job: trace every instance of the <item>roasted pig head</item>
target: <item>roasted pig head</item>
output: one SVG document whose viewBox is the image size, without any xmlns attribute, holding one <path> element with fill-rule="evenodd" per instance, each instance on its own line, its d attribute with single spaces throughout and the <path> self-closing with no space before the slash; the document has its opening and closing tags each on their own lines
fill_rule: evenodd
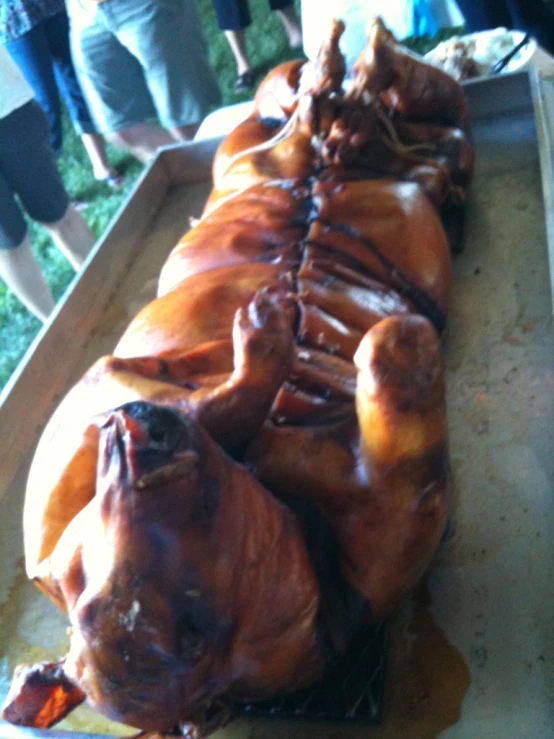
<svg viewBox="0 0 554 739">
<path fill-rule="evenodd" d="M 85 693 L 90 704 L 112 718 L 147 730 L 167 731 L 208 709 L 217 698 L 256 699 L 291 687 L 291 675 L 298 688 L 316 677 L 321 666 L 314 625 L 319 605 L 318 585 L 295 517 L 270 495 L 252 475 L 225 455 L 190 416 L 144 402 L 133 402 L 107 413 L 100 429 L 96 495 L 69 524 L 49 558 L 40 566 L 70 614 L 70 649 L 63 665 L 63 676 Z"/>
</svg>

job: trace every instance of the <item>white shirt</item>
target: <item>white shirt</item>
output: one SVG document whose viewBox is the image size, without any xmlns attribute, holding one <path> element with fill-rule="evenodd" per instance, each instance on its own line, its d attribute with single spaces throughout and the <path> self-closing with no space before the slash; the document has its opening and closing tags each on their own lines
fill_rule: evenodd
<svg viewBox="0 0 554 739">
<path fill-rule="evenodd" d="M 4 46 L 0 45 L 0 119 L 5 117 L 18 108 L 33 99 L 34 94 L 32 89 L 15 63 L 12 59 Z"/>
</svg>

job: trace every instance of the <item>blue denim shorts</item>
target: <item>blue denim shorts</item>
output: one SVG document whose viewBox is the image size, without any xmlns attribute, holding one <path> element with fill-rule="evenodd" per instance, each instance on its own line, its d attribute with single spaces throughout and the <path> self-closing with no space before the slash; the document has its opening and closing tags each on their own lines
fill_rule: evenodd
<svg viewBox="0 0 554 739">
<path fill-rule="evenodd" d="M 63 217 L 69 205 L 69 199 L 57 168 L 54 152 L 50 142 L 50 132 L 47 118 L 40 106 L 33 99 L 0 120 L 0 249 L 14 248 L 21 244 L 27 231 L 27 226 L 16 196 L 29 216 L 34 220 L 44 223 L 54 223 Z"/>
<path fill-rule="evenodd" d="M 91 0 L 68 0 L 67 8 L 70 19 L 73 60 L 91 113 L 99 130 L 104 133 L 119 131 L 149 120 L 157 119 L 166 129 L 200 122 L 214 105 L 220 103 L 220 94 L 214 73 L 210 66 L 200 21 L 194 0 L 105 0 L 100 4 Z"/>
</svg>

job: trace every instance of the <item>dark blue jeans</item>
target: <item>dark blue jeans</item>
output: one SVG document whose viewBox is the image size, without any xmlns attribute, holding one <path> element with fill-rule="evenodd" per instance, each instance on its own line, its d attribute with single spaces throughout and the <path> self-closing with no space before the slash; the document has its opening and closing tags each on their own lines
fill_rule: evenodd
<svg viewBox="0 0 554 739">
<path fill-rule="evenodd" d="M 248 4 L 248 0 L 212 0 L 216 16 L 218 27 L 222 30 L 240 31 L 251 24 L 251 18 Z M 269 0 L 269 6 L 271 10 L 280 10 L 288 7 L 293 4 L 292 0 Z"/>
<path fill-rule="evenodd" d="M 61 152 L 63 138 L 60 93 L 62 95 L 75 130 L 78 135 L 95 132 L 95 128 L 76 76 L 71 57 L 69 41 L 69 27 L 66 13 L 62 12 L 43 20 L 24 35 L 6 44 L 8 51 L 21 70 L 34 91 L 36 99 L 47 115 L 50 127 L 52 145 L 57 154 Z"/>
</svg>

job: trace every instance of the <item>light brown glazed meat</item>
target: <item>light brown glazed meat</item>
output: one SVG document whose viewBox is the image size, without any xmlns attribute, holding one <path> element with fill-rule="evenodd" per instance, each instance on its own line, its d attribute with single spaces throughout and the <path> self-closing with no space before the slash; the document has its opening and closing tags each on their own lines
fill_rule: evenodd
<svg viewBox="0 0 554 739">
<path fill-rule="evenodd" d="M 256 112 L 224 140 L 214 160 L 214 188 L 200 221 L 176 244 L 161 273 L 158 296 L 130 323 L 111 356 L 100 359 L 63 400 L 43 433 L 30 473 L 25 508 L 25 543 L 28 574 L 68 615 L 71 627 L 69 652 L 60 663 L 39 669 L 49 678 L 36 681 L 37 669 L 21 673 L 4 708 L 5 719 L 36 726 L 52 725 L 83 698 L 106 715 L 146 731 L 167 732 L 195 724 L 201 734 L 223 722 L 229 703 L 279 696 L 315 681 L 362 629 L 385 618 L 422 575 L 438 545 L 448 517 L 445 403 L 439 336 L 447 318 L 452 262 L 440 214 L 445 205 L 463 202 L 473 166 L 464 94 L 460 87 L 403 50 L 377 20 L 348 93 L 340 92 L 345 71 L 338 45 L 343 26 L 337 22 L 315 65 L 289 62 L 271 73 L 256 95 Z"/>
</svg>

